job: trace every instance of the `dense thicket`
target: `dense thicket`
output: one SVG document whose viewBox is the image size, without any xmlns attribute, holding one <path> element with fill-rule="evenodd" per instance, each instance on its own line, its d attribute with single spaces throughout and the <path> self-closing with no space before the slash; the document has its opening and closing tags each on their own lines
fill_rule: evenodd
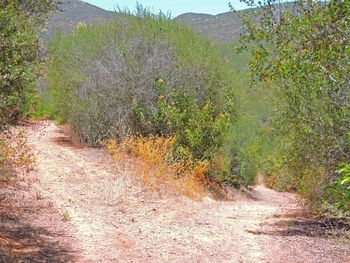
<svg viewBox="0 0 350 263">
<path fill-rule="evenodd" d="M 273 111 L 271 107 L 270 94 L 270 90 L 264 89 L 257 85 L 252 85 L 251 80 L 248 73 L 249 71 L 248 61 L 249 57 L 249 51 L 240 52 L 234 51 L 235 43 L 223 44 L 218 45 L 219 50 L 223 60 L 228 63 L 231 71 L 232 81 L 234 85 L 233 93 L 237 99 L 236 104 L 238 114 L 229 133 L 228 143 L 224 145 L 230 148 L 234 148 L 233 154 L 234 159 L 232 167 L 236 176 L 235 178 L 240 184 L 247 185 L 253 185 L 256 181 L 257 175 L 261 170 L 262 163 L 266 157 L 267 152 L 273 147 L 273 142 L 269 135 L 271 115 Z"/>
<path fill-rule="evenodd" d="M 85 142 L 95 144 L 112 137 L 121 138 L 130 135 L 175 137 L 175 150 L 178 158 L 194 158 L 198 160 L 208 160 L 213 158 L 222 146 L 226 133 L 231 125 L 234 112 L 234 102 L 231 94 L 232 84 L 227 70 L 211 43 L 183 25 L 179 25 L 163 14 L 155 15 L 140 7 L 135 15 L 119 13 L 113 22 L 91 27 L 79 26 L 72 35 L 65 38 L 60 37 L 50 46 L 50 59 L 48 75 L 50 91 L 59 117 L 73 128 Z M 229 170 L 229 159 L 225 160 L 225 170 Z"/>
<path fill-rule="evenodd" d="M 35 94 L 35 86 L 37 69 L 39 61 L 38 54 L 39 45 L 38 32 L 40 24 L 43 22 L 49 11 L 53 9 L 56 5 L 57 1 L 18 1 L 0 1 L 0 128 L 3 128 L 7 123 L 15 120 L 21 115 L 27 113 L 32 105 Z"/>
<path fill-rule="evenodd" d="M 323 4 L 319 4 L 312 1 L 297 1 L 286 8 L 274 1 L 261 1 L 258 22 L 256 18 L 244 20 L 247 33 L 244 38 L 245 43 L 250 42 L 253 47 L 253 55 L 250 63 L 253 75 L 266 83 L 268 88 L 273 90 L 274 97 L 275 119 L 273 124 L 278 146 L 271 155 L 268 172 L 272 181 L 281 187 L 296 188 L 312 197 L 318 197 L 322 195 L 321 189 L 337 177 L 335 171 L 339 163 L 349 161 L 350 156 L 349 141 L 350 115 L 350 89 L 349 85 L 350 69 L 349 62 L 350 48 L 350 1 L 329 1 Z"/>
<path fill-rule="evenodd" d="M 29 113 L 35 104 L 36 98 L 36 86 L 37 74 L 39 63 L 39 39 L 38 37 L 39 27 L 50 11 L 56 7 L 57 1 L 53 0 L 32 1 L 6 0 L 0 2 L 0 180 L 9 177 L 14 170 L 23 168 L 30 164 L 32 159 L 30 156 L 29 151 L 25 146 L 25 138 L 23 134 L 14 137 L 10 140 L 9 135 L 5 132 L 7 125 L 14 122 L 20 117 Z"/>
</svg>

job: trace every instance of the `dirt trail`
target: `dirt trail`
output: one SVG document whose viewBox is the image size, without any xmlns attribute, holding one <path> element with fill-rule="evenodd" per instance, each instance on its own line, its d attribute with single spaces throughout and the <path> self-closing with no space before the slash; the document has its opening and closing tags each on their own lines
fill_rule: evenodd
<svg viewBox="0 0 350 263">
<path fill-rule="evenodd" d="M 73 147 L 66 136 L 51 122 L 41 122 L 28 128 L 29 140 L 37 157 L 37 169 L 31 176 L 35 178 L 30 190 L 50 202 L 58 215 L 50 219 L 49 228 L 54 229 L 65 227 L 65 243 L 70 243 L 74 256 L 58 262 L 237 262 L 350 262 L 350 248 L 349 244 L 339 242 L 320 233 L 319 229 L 323 226 L 316 224 L 312 230 L 309 222 L 298 217 L 301 212 L 297 197 L 291 194 L 278 193 L 261 186 L 255 188 L 246 195 L 238 196 L 235 202 L 212 201 L 209 197 L 202 202 L 196 202 L 180 196 L 166 195 L 160 197 L 158 193 L 145 191 L 128 171 L 119 167 L 100 149 Z M 61 221 L 63 212 L 71 218 L 66 222 Z"/>
</svg>

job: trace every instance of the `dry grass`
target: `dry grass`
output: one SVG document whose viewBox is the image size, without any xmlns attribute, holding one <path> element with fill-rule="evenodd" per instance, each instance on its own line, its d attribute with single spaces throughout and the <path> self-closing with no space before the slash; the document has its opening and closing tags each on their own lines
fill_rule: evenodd
<svg viewBox="0 0 350 263">
<path fill-rule="evenodd" d="M 26 133 L 24 130 L 14 131 L 9 131 L 5 134 L 0 134 L 0 181 L 9 181 L 13 175 L 23 175 L 33 169 L 35 162 L 35 158 L 31 151 L 31 150 L 27 143 L 26 137 Z"/>
<path fill-rule="evenodd" d="M 158 191 L 165 187 L 169 190 L 172 189 L 177 193 L 185 195 L 191 199 L 200 200 L 206 195 L 206 187 L 208 183 L 207 176 L 209 165 L 207 162 L 195 162 L 191 159 L 185 160 L 175 160 L 173 153 L 173 148 L 174 138 L 154 137 L 150 138 L 136 137 L 128 137 L 119 143 L 115 140 L 110 140 L 105 143 L 105 147 L 115 160 L 124 161 L 134 159 L 136 164 L 131 167 L 131 172 L 141 179 L 141 183 L 147 188 Z"/>
</svg>

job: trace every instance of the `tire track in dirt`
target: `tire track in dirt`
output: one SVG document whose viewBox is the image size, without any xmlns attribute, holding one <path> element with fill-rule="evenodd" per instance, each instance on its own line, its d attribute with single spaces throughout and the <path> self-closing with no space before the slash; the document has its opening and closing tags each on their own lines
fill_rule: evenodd
<svg viewBox="0 0 350 263">
<path fill-rule="evenodd" d="M 67 223 L 73 226 L 72 234 L 82 252 L 78 262 L 349 262 L 349 244 L 336 242 L 328 238 L 317 236 L 309 236 L 306 232 L 296 231 L 289 235 L 284 234 L 286 230 L 294 227 L 287 224 L 298 218 L 294 214 L 302 212 L 296 195 L 290 194 L 278 193 L 261 186 L 256 187 L 247 194 L 238 195 L 235 202 L 215 201 L 207 197 L 203 202 L 193 201 L 181 196 L 166 194 L 160 197 L 158 193 L 143 189 L 136 177 L 129 173 L 126 165 L 118 166 L 102 149 L 88 148 L 78 148 L 69 143 L 69 139 L 56 125 L 49 121 L 43 121 L 28 127 L 28 138 L 37 156 L 37 167 L 35 174 L 38 179 L 33 187 L 52 203 L 57 210 L 69 215 L 70 219 Z"/>
</svg>

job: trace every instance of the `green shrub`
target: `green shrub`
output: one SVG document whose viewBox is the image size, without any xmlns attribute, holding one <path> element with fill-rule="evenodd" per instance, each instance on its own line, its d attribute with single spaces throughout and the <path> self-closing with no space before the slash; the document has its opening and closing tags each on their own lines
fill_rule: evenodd
<svg viewBox="0 0 350 263">
<path fill-rule="evenodd" d="M 323 186 L 334 179 L 337 165 L 343 160 L 348 160 L 350 156 L 347 140 L 350 117 L 349 105 L 350 101 L 349 84 L 350 67 L 348 62 L 349 54 L 349 40 L 350 10 L 349 1 L 328 1 L 324 5 L 311 1 L 297 1 L 293 4 L 279 4 L 275 1 L 261 1 L 262 7 L 258 13 L 259 18 L 247 19 L 245 23 L 247 33 L 243 40 L 252 43 L 252 57 L 250 65 L 254 79 L 264 81 L 274 96 L 272 107 L 276 109 L 273 124 L 273 135 L 277 137 L 276 146 L 271 154 L 270 163 L 273 170 L 267 171 L 272 181 L 282 186 L 307 192 L 308 196 L 320 197 Z M 251 4 L 255 1 L 247 1 Z"/>
<path fill-rule="evenodd" d="M 27 16 L 20 14 L 12 8 L 12 5 L 0 10 L 0 50 L 1 70 L 0 91 L 0 127 L 16 119 L 20 115 L 28 111 L 31 106 L 32 100 L 35 93 L 35 74 L 37 63 L 37 54 L 38 40 L 35 28 L 31 20 L 27 21 Z"/>
<path fill-rule="evenodd" d="M 337 171 L 337 172 L 340 176 L 339 177 L 334 183 L 327 187 L 326 186 L 327 197 L 326 201 L 334 206 L 338 209 L 348 211 L 350 210 L 350 164 L 344 164 L 346 163 L 342 164 L 341 164 Z"/>
<path fill-rule="evenodd" d="M 234 112 L 234 99 L 231 93 L 233 88 L 230 75 L 225 64 L 221 60 L 215 47 L 207 40 L 183 25 L 178 24 L 162 13 L 155 15 L 139 6 L 135 14 L 125 13 L 117 13 L 114 22 L 91 27 L 79 26 L 72 35 L 65 38 L 60 37 L 50 45 L 50 59 L 48 73 L 49 90 L 59 116 L 72 127 L 86 143 L 97 144 L 109 138 L 123 138 L 127 136 L 140 135 L 144 137 L 157 135 L 166 137 L 175 136 L 175 150 L 178 158 L 192 157 L 198 160 L 211 160 L 223 145 L 225 136 L 233 122 Z M 228 164 L 226 170 L 230 169 Z"/>
<path fill-rule="evenodd" d="M 0 6 L 0 130 L 2 130 L 6 124 L 15 121 L 21 116 L 26 116 L 34 109 L 37 98 L 36 93 L 36 83 L 39 61 L 39 45 L 38 30 L 40 25 L 46 17 L 49 11 L 56 7 L 56 1 L 13 1 L 1 1 Z"/>
<path fill-rule="evenodd" d="M 162 79 L 157 82 L 157 90 L 159 95 L 156 108 L 150 108 L 142 113 L 142 117 L 140 116 L 139 120 L 141 124 L 145 122 L 156 128 L 155 133 L 161 135 L 168 137 L 174 135 L 176 136 L 175 147 L 179 157 L 186 158 L 190 156 L 198 160 L 204 160 L 211 159 L 214 153 L 223 143 L 224 136 L 232 124 L 233 109 L 232 98 L 227 97 L 224 107 L 219 107 L 213 104 L 212 99 L 208 98 L 202 103 L 198 102 L 198 99 L 185 92 L 180 92 L 176 89 L 170 90 Z"/>
<path fill-rule="evenodd" d="M 26 172 L 31 169 L 34 162 L 34 159 L 26 142 L 25 133 L 22 131 L 16 133 L 8 131 L 9 126 L 20 118 L 29 116 L 35 107 L 37 102 L 36 83 L 40 63 L 39 50 L 39 41 L 38 34 L 40 25 L 45 19 L 50 11 L 56 7 L 57 1 L 51 0 L 28 0 L 24 1 L 6 0 L 0 2 L 0 182 L 8 181 L 13 175 Z"/>
</svg>

